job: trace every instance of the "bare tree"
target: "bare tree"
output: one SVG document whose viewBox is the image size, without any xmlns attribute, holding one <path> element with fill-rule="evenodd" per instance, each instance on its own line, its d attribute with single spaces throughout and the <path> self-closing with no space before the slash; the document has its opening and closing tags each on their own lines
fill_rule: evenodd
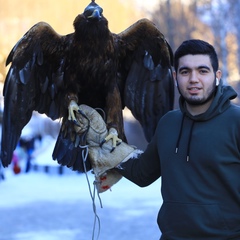
<svg viewBox="0 0 240 240">
<path fill-rule="evenodd" d="M 152 14 L 152 19 L 163 33 L 166 37 L 170 44 L 170 45 L 174 51 L 184 40 L 192 38 L 199 38 L 203 39 L 203 38 L 207 39 L 211 38 L 210 33 L 206 24 L 202 23 L 197 17 L 197 0 L 190 1 L 186 4 L 184 0 L 159 0 L 159 6 L 157 10 Z"/>
<path fill-rule="evenodd" d="M 229 32 L 229 27 L 231 23 L 230 19 L 228 16 L 230 8 L 230 6 L 227 0 L 201 0 L 199 1 L 198 2 L 198 15 L 211 29 L 213 33 L 214 37 L 214 45 L 218 53 L 219 58 L 223 75 L 222 78 L 225 83 L 227 82 L 228 74 L 228 63 L 227 59 L 228 55 L 228 48 L 226 39 Z"/>
<path fill-rule="evenodd" d="M 233 31 L 236 36 L 237 42 L 237 62 L 238 74 L 240 77 L 240 23 L 239 25 L 240 19 L 240 0 L 229 0 L 230 8 L 230 12 L 231 22 L 233 27 Z"/>
</svg>

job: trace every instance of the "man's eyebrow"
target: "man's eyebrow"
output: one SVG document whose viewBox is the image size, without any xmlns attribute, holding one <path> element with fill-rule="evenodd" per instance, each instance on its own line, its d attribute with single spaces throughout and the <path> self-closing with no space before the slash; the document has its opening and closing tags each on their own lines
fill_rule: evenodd
<svg viewBox="0 0 240 240">
<path fill-rule="evenodd" d="M 204 68 L 210 70 L 211 70 L 210 67 L 209 67 L 206 65 L 201 65 L 197 67 L 197 69 L 201 69 Z"/>
<path fill-rule="evenodd" d="M 197 69 L 206 69 L 211 70 L 210 67 L 209 67 L 206 65 L 201 65 L 197 66 Z M 186 70 L 188 70 L 192 68 L 185 66 L 183 66 L 179 68 L 179 71 Z"/>
<path fill-rule="evenodd" d="M 183 70 L 188 70 L 192 68 L 185 66 L 183 66 L 178 69 L 179 72 Z"/>
</svg>

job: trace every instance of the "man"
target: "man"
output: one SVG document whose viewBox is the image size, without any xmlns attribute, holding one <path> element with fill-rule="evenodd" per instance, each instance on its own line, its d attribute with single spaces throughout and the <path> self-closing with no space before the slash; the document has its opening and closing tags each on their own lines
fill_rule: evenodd
<svg viewBox="0 0 240 240">
<path fill-rule="evenodd" d="M 179 103 L 180 109 L 171 111 L 161 118 L 153 138 L 143 153 L 136 158 L 125 159 L 116 169 L 123 176 L 142 187 L 148 186 L 161 176 L 161 191 L 163 202 L 158 215 L 158 224 L 162 233 L 161 240 L 209 240 L 227 240 L 240 239 L 240 112 L 240 108 L 229 101 L 238 95 L 230 86 L 222 86 L 221 72 L 218 68 L 218 58 L 212 45 L 200 40 L 189 40 L 182 43 L 175 53 L 175 69 L 174 76 L 180 95 Z M 117 147 L 126 148 L 121 144 Z M 114 159 L 109 158 L 109 163 Z"/>
</svg>

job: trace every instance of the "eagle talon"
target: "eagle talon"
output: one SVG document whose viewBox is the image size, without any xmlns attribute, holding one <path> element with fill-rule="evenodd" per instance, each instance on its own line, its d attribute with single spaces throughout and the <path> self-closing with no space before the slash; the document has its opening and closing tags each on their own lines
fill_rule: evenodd
<svg viewBox="0 0 240 240">
<path fill-rule="evenodd" d="M 103 145 L 106 141 L 105 139 L 103 140 L 102 141 L 100 144 L 101 149 Z"/>
<path fill-rule="evenodd" d="M 118 138 L 118 134 L 116 130 L 117 129 L 111 128 L 110 127 L 109 133 L 104 140 L 102 140 L 101 144 L 100 142 L 100 147 L 102 147 L 104 143 L 109 142 L 107 141 L 112 140 L 112 148 L 110 152 L 113 152 L 117 146 L 119 146 L 122 142 L 122 140 Z"/>
<path fill-rule="evenodd" d="M 80 126 L 77 121 L 78 120 L 72 120 L 75 125 Z"/>
<path fill-rule="evenodd" d="M 115 147 L 113 147 L 110 152 L 111 154 L 115 149 Z"/>
</svg>

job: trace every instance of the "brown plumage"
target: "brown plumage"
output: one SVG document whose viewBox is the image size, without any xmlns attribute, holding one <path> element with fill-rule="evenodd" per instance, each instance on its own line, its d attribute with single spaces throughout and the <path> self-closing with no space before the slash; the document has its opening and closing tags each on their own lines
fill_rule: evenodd
<svg viewBox="0 0 240 240">
<path fill-rule="evenodd" d="M 75 32 L 62 37 L 56 33 L 49 24 L 42 22 L 35 25 L 22 37 L 9 54 L 6 64 L 12 63 L 5 81 L 4 90 L 4 108 L 2 134 L 1 159 L 4 166 L 8 166 L 11 161 L 13 152 L 21 135 L 22 129 L 29 121 L 34 110 L 45 114 L 52 119 L 63 118 L 62 125 L 53 154 L 53 158 L 63 165 L 67 165 L 75 170 L 83 171 L 81 156 L 81 151 L 78 146 L 80 141 L 73 130 L 73 121 L 68 120 L 68 110 L 70 101 L 74 100 L 78 104 L 85 104 L 95 108 L 100 108 L 104 110 L 108 127 L 115 127 L 121 139 L 126 140 L 124 132 L 122 110 L 126 106 L 130 109 L 143 128 L 147 140 L 149 141 L 153 135 L 159 118 L 173 107 L 173 84 L 171 68 L 172 64 L 172 51 L 163 35 L 152 22 L 146 19 L 140 20 L 119 34 L 111 33 L 108 28 L 108 22 L 102 14 L 102 9 L 93 0 L 86 8 L 83 13 L 77 16 L 74 22 Z M 91 169 L 90 164 L 86 168 Z"/>
</svg>

